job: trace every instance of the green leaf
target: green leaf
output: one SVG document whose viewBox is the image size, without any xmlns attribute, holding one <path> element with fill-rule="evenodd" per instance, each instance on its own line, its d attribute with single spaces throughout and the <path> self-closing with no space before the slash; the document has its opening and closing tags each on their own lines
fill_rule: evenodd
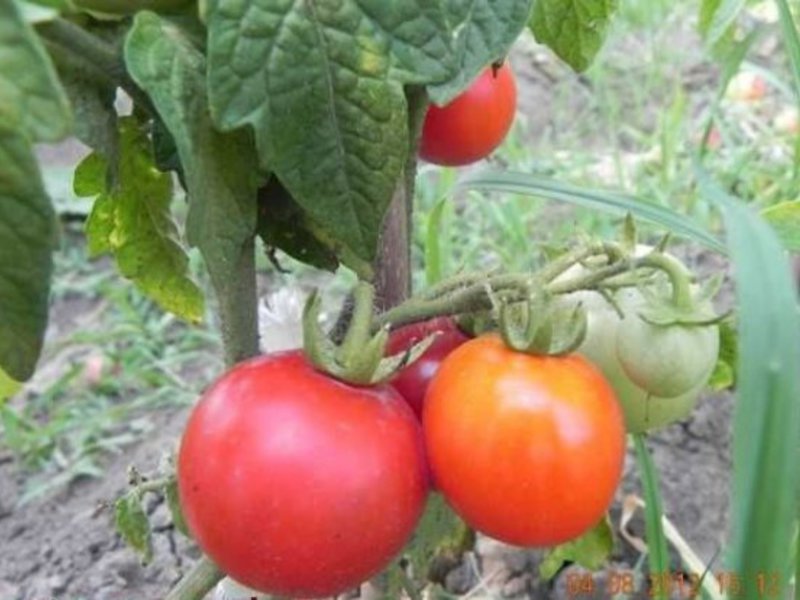
<svg viewBox="0 0 800 600">
<path fill-rule="evenodd" d="M 618 4 L 618 0 L 537 0 L 534 4 L 530 27 L 537 41 L 547 45 L 576 71 L 581 72 L 588 68 L 601 48 L 606 36 L 609 23 Z"/>
<path fill-rule="evenodd" d="M 80 198 L 86 198 L 98 196 L 106 191 L 108 184 L 108 163 L 107 159 L 97 152 L 93 152 L 83 159 L 76 168 L 73 177 L 73 191 L 76 196 Z"/>
<path fill-rule="evenodd" d="M 204 314 L 204 300 L 201 292 L 188 276 L 188 259 L 179 242 L 177 229 L 170 212 L 172 185 L 170 176 L 156 170 L 150 151 L 150 142 L 133 117 L 120 119 L 120 158 L 117 184 L 101 193 L 96 200 L 86 225 L 89 250 L 92 255 L 109 252 L 113 254 L 122 275 L 130 279 L 165 310 L 191 322 L 201 321 Z M 77 170 L 75 184 L 76 191 L 82 193 L 96 191 L 100 183 L 103 162 L 96 158 L 86 160 Z"/>
<path fill-rule="evenodd" d="M 796 522 L 797 495 L 800 472 L 797 467 L 797 441 L 800 436 L 800 342 L 800 316 L 797 309 L 797 290 L 786 254 L 774 232 L 749 206 L 728 194 L 704 171 L 697 167 L 700 194 L 720 209 L 727 232 L 727 241 L 736 278 L 739 346 L 737 373 L 737 390 L 733 438 L 734 479 L 731 494 L 732 513 L 730 545 L 727 550 L 728 570 L 738 575 L 743 585 L 741 598 L 757 598 L 757 574 L 776 575 L 778 587 L 773 597 L 782 597 L 790 574 L 786 559 Z"/>
<path fill-rule="evenodd" d="M 72 124 L 68 99 L 60 85 L 54 68 L 39 39 L 26 21 L 15 0 L 0 0 L 0 113 L 8 123 L 13 123 L 34 141 L 57 141 L 69 134 Z"/>
<path fill-rule="evenodd" d="M 184 517 L 179 498 L 177 481 L 173 476 L 165 488 L 165 495 L 168 507 L 172 518 L 173 524 L 178 531 L 187 537 L 191 537 L 188 527 Z"/>
<path fill-rule="evenodd" d="M 455 564 L 460 563 L 460 556 L 474 545 L 474 534 L 449 507 L 441 494 L 435 493 L 429 496 L 425 511 L 410 541 L 403 552 L 403 557 L 407 560 L 419 588 L 423 587 L 429 575 L 429 570 L 438 556 L 451 555 L 456 559 Z M 392 570 L 389 574 L 389 587 L 390 597 L 400 597 L 398 591 L 402 586 L 397 573 Z"/>
<path fill-rule="evenodd" d="M 56 240 L 56 223 L 53 209 L 44 188 L 32 148 L 27 138 L 19 131 L 0 121 L 0 250 L 0 348 L 0 367 L 16 381 L 25 381 L 32 375 L 41 350 L 47 324 L 52 258 Z"/>
<path fill-rule="evenodd" d="M 446 104 L 467 88 L 488 64 L 505 56 L 527 23 L 533 2 L 529 0 L 507 0 L 501 3 L 494 0 L 446 0 L 445 4 L 448 11 L 447 20 L 454 35 L 452 51 L 456 62 L 453 76 L 446 82 L 429 86 L 428 91 L 431 100 L 438 105 Z"/>
<path fill-rule="evenodd" d="M 746 4 L 746 0 L 702 0 L 700 9 L 699 26 L 700 31 L 708 43 L 712 45 L 716 44 L 726 33 Z"/>
<path fill-rule="evenodd" d="M 731 322 L 726 320 L 719 324 L 720 344 L 718 360 L 708 384 L 711 389 L 715 391 L 719 391 L 731 388 L 736 385 L 736 368 L 738 356 L 738 342 L 736 330 Z"/>
<path fill-rule="evenodd" d="M 256 225 L 256 195 L 261 178 L 251 136 L 244 130 L 226 134 L 218 132 L 211 121 L 205 91 L 205 61 L 203 56 L 177 28 L 153 13 L 145 12 L 137 14 L 125 44 L 125 57 L 131 76 L 148 94 L 175 142 L 183 169 L 189 196 L 189 213 L 187 219 L 187 236 L 190 244 L 199 248 L 204 258 L 217 294 L 236 283 L 230 276 L 232 267 L 242 260 L 245 244 L 254 236 Z"/>
<path fill-rule="evenodd" d="M 276 177 L 272 177 L 265 187 L 259 207 L 258 222 L 258 232 L 268 249 L 278 248 L 298 260 L 318 268 L 334 272 L 339 264 L 336 254 L 324 241 L 326 237 L 323 229 L 315 224 L 280 183 Z"/>
<path fill-rule="evenodd" d="M 132 490 L 117 500 L 115 504 L 115 527 L 124 540 L 141 556 L 143 563 L 148 563 L 152 558 L 153 552 L 150 525 L 143 507 L 140 493 L 136 490 Z"/>
<path fill-rule="evenodd" d="M 586 208 L 605 211 L 623 215 L 630 213 L 639 220 L 656 224 L 664 227 L 675 235 L 687 238 L 714 250 L 726 253 L 726 247 L 704 227 L 688 217 L 669 208 L 627 195 L 601 191 L 564 183 L 536 175 L 512 172 L 484 172 L 465 177 L 459 184 L 460 188 L 476 190 L 500 192 L 532 196 L 567 202 Z"/>
<path fill-rule="evenodd" d="M 266 0 L 242 0 L 238 2 L 210 1 L 208 7 L 210 108 L 215 121 L 224 131 L 252 125 L 262 166 L 271 169 L 313 221 L 324 225 L 330 236 L 366 264 L 375 258 L 382 221 L 410 151 L 405 86 L 450 82 L 461 67 L 467 67 L 466 81 L 448 85 L 450 95 L 459 92 L 483 67 L 502 54 L 523 26 L 530 0 L 515 0 L 499 3 L 488 0 L 366 0 L 319 3 Z M 516 29 L 507 22 L 511 15 L 522 16 Z M 433 99 L 442 100 L 444 92 L 432 90 Z"/>
<path fill-rule="evenodd" d="M 558 546 L 548 551 L 539 567 L 540 577 L 544 580 L 551 580 L 566 562 L 574 562 L 587 569 L 595 571 L 601 568 L 605 563 L 613 550 L 613 534 L 608 519 L 604 517 L 597 525 L 577 539 Z"/>
<path fill-rule="evenodd" d="M 0 368 L 0 405 L 6 400 L 10 398 L 20 390 L 23 384 L 11 378 L 4 370 Z"/>
<path fill-rule="evenodd" d="M 666 538 L 663 528 L 663 510 L 657 470 L 647 447 L 644 434 L 634 434 L 633 436 L 645 503 L 645 528 L 648 551 L 648 566 L 654 581 L 659 581 L 663 574 L 670 573 L 670 561 Z M 666 586 L 658 586 L 653 589 L 652 597 L 662 600 L 667 599 Z"/>
</svg>

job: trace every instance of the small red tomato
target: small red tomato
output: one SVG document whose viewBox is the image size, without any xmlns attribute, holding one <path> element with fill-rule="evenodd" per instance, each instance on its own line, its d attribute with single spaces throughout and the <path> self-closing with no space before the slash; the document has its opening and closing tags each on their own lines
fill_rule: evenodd
<svg viewBox="0 0 800 600">
<path fill-rule="evenodd" d="M 507 62 L 498 68 L 488 67 L 468 89 L 444 107 L 430 106 L 424 122 L 419 154 L 422 159 L 435 164 L 446 166 L 460 166 L 469 164 L 484 158 L 500 145 L 510 129 L 515 115 L 517 100 L 516 82 L 510 66 Z"/>
<path fill-rule="evenodd" d="M 430 467 L 437 487 L 456 512 L 475 529 L 504 542 L 522 546 L 553 546 L 576 538 L 597 524 L 609 507 L 621 477 L 625 451 L 625 432 L 622 412 L 613 391 L 598 369 L 581 356 L 535 356 L 509 350 L 497 335 L 484 335 L 462 345 L 445 359 L 430 386 L 426 400 L 423 424 Z"/>
<path fill-rule="evenodd" d="M 244 585 L 266 593 L 301 598 L 333 596 L 354 587 L 384 569 L 407 542 L 422 513 L 429 486 L 420 425 L 400 395 L 390 386 L 356 387 L 342 383 L 314 369 L 299 351 L 263 356 L 241 364 L 224 374 L 203 396 L 191 415 L 182 439 L 178 461 L 179 494 L 186 521 L 198 544 L 225 573 Z"/>
<path fill-rule="evenodd" d="M 470 339 L 459 329 L 452 319 L 438 318 L 426 322 L 418 323 L 399 328 L 391 333 L 387 349 L 388 353 L 395 354 L 405 351 L 428 336 L 438 332 L 439 334 L 423 355 L 410 365 L 399 372 L 390 382 L 393 387 L 399 391 L 421 420 L 425 396 L 429 384 L 445 357 L 456 348 Z"/>
</svg>

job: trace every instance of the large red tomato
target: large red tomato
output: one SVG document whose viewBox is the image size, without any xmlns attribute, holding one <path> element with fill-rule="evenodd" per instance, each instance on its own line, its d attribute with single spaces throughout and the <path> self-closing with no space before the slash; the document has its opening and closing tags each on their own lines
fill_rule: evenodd
<svg viewBox="0 0 800 600">
<path fill-rule="evenodd" d="M 255 358 L 228 371 L 205 393 L 191 415 L 181 444 L 178 462 L 179 493 L 186 520 L 199 545 L 224 572 L 248 587 L 268 593 L 294 597 L 332 596 L 353 587 L 382 570 L 407 542 L 422 512 L 429 487 L 421 430 L 416 417 L 391 386 L 355 387 L 337 381 L 315 370 L 299 351 Z"/>
<path fill-rule="evenodd" d="M 418 323 L 402 327 L 392 332 L 387 347 L 388 353 L 393 354 L 403 352 L 433 333 L 440 333 L 425 353 L 409 366 L 401 370 L 390 382 L 406 400 L 420 419 L 421 419 L 425 395 L 429 384 L 444 358 L 456 348 L 470 339 L 456 325 L 451 318 L 438 318 L 426 322 Z"/>
<path fill-rule="evenodd" d="M 450 103 L 442 107 L 431 105 L 425 118 L 419 152 L 421 158 L 435 164 L 447 166 L 459 166 L 469 164 L 484 158 L 500 145 L 512 125 L 516 111 L 517 95 L 515 77 L 507 62 L 498 68 L 488 67 L 469 88 Z"/>
<path fill-rule="evenodd" d="M 447 357 L 432 382 L 426 400 L 423 424 L 429 460 L 436 485 L 454 509 L 470 526 L 501 541 L 522 546 L 551 546 L 573 539 L 594 526 L 608 509 L 621 477 L 625 451 L 625 432 L 622 412 L 608 383 L 593 365 L 577 354 L 564 357 L 534 356 L 509 350 L 497 335 L 485 335 L 466 343 Z"/>
</svg>

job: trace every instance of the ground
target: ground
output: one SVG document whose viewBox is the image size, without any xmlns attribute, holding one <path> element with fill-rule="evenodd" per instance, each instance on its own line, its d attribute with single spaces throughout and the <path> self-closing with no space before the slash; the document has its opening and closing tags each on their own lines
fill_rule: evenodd
<svg viewBox="0 0 800 600">
<path fill-rule="evenodd" d="M 60 460 L 52 448 L 25 447 L 24 426 L 17 444 L 11 442 L 11 423 L 5 419 L 0 437 L 0 600 L 125 600 L 158 598 L 185 573 L 200 553 L 172 528 L 165 504 L 152 497 L 147 507 L 155 527 L 153 562 L 145 567 L 112 530 L 112 503 L 126 490 L 129 464 L 147 472 L 155 469 L 161 457 L 175 448 L 192 400 L 216 366 L 197 367 L 210 353 L 204 338 L 185 351 L 195 358 L 168 364 L 154 378 L 156 388 L 165 376 L 180 398 L 176 401 L 157 400 L 99 427 L 99 431 L 123 436 L 103 452 L 92 450 L 90 463 L 80 463 L 83 455 Z M 531 168 L 553 175 L 653 191 L 645 176 L 654 156 L 647 144 L 674 125 L 663 120 L 678 87 L 688 96 L 680 127 L 696 129 L 718 77 L 716 69 L 703 56 L 690 19 L 670 18 L 673 66 L 666 60 L 648 67 L 659 72 L 647 98 L 636 100 L 616 90 L 617 104 L 599 101 L 637 63 L 636 77 L 646 69 L 632 58 L 651 57 L 664 28 L 642 35 L 619 34 L 610 48 L 607 72 L 594 73 L 578 78 L 529 41 L 518 46 L 511 57 L 520 81 L 520 111 L 525 119 L 503 160 L 516 169 Z M 727 393 L 707 394 L 691 418 L 648 437 L 648 442 L 660 475 L 665 513 L 700 560 L 716 572 L 727 529 L 733 397 Z M 621 535 L 622 503 L 630 495 L 641 495 L 633 454 L 628 454 L 623 485 L 611 516 L 617 539 L 612 564 L 595 576 L 596 594 L 579 596 L 567 586 L 579 568 L 567 567 L 552 583 L 541 582 L 536 575 L 541 552 L 512 549 L 485 538 L 446 579 L 449 592 L 476 598 L 608 598 L 614 578 L 631 571 L 641 575 L 641 554 L 634 542 L 644 533 L 641 510 L 625 528 L 628 538 Z M 24 394 L 25 400 L 76 390 L 88 397 L 100 396 L 97 377 L 115 376 L 139 358 L 140 347 L 120 346 L 110 359 L 100 340 L 75 342 L 76 336 L 96 333 L 98 316 L 105 318 L 109 303 L 128 318 L 121 330 L 128 331 L 139 310 L 151 311 L 126 297 L 125 284 L 110 276 L 101 278 L 107 292 L 97 295 L 76 292 L 73 279 L 55 292 L 48 348 L 38 376 Z M 725 262 L 708 253 L 681 247 L 703 275 L 727 271 Z M 41 154 L 54 171 L 75 156 L 62 148 Z M 186 335 L 177 325 L 167 323 L 155 333 L 145 326 L 142 346 L 149 335 Z M 562 222 L 565 212 L 553 208 L 536 214 L 553 222 Z M 154 345 L 152 355 L 167 361 L 165 346 Z M 126 388 L 122 384 L 108 410 L 114 410 Z M 666 192 L 679 196 L 686 190 L 673 184 Z M 92 287 L 97 282 L 84 273 L 81 285 Z M 62 345 L 66 339 L 77 349 L 65 355 Z M 433 184 L 422 181 L 420 195 L 424 198 Z M 263 287 L 273 289 L 279 278 L 266 278 Z M 74 373 L 66 384 L 53 391 L 67 372 Z M 725 307 L 731 303 L 729 286 L 721 301 Z M 572 147 L 571 154 L 558 155 L 556 148 Z M 69 477 L 55 479 L 67 468 L 74 468 Z M 667 15 L 670 3 L 654 3 Z M 109 265 L 94 265 L 101 273 L 110 273 Z M 574 225 L 578 219 L 568 212 L 566 223 Z M 564 124 L 577 113 L 573 129 Z M 683 568 L 676 552 L 672 566 Z M 535 148 L 527 154 L 517 151 L 528 146 Z M 40 489 L 31 496 L 31 481 Z M 614 130 L 614 141 L 604 136 Z M 593 134 L 583 132 L 594 124 Z"/>
</svg>

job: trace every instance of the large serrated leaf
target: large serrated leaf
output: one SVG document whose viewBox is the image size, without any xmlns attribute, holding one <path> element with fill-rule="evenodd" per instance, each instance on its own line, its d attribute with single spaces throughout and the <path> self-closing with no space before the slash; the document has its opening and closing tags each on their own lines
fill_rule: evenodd
<svg viewBox="0 0 800 600">
<path fill-rule="evenodd" d="M 576 539 L 558 546 L 549 550 L 539 566 L 539 572 L 542 580 L 549 580 L 553 578 L 564 564 L 568 562 L 574 562 L 585 568 L 593 571 L 600 569 L 607 560 L 613 550 L 613 533 L 607 517 L 604 517 L 597 525 Z"/>
<path fill-rule="evenodd" d="M 454 33 L 453 44 L 453 54 L 456 66 L 452 77 L 446 82 L 430 86 L 428 90 L 431 100 L 438 105 L 443 105 L 451 100 L 468 86 L 488 63 L 503 57 L 524 28 L 531 12 L 532 0 L 508 0 L 500 3 L 495 0 L 446 0 L 448 23 Z"/>
<path fill-rule="evenodd" d="M 8 122 L 13 123 L 34 141 L 57 141 L 69 134 L 72 125 L 69 102 L 59 83 L 55 70 L 39 39 L 22 14 L 15 0 L 0 0 L 0 112 Z"/>
<path fill-rule="evenodd" d="M 618 0 L 537 0 L 534 4 L 530 27 L 537 41 L 547 45 L 576 71 L 581 72 L 588 68 L 601 48 L 605 38 L 609 22 L 618 4 Z"/>
<path fill-rule="evenodd" d="M 790 574 L 787 557 L 796 523 L 798 480 L 800 476 L 797 466 L 797 441 L 800 436 L 800 319 L 797 304 L 797 291 L 785 253 L 772 229 L 749 206 L 725 193 L 702 169 L 698 168 L 699 190 L 702 196 L 719 208 L 722 213 L 736 281 L 739 344 L 736 405 L 733 440 L 734 480 L 731 495 L 732 513 L 731 527 L 732 537 L 727 553 L 729 570 L 738 575 L 742 582 L 741 598 L 758 597 L 758 575 L 774 578 L 774 597 L 782 597 Z"/>
<path fill-rule="evenodd" d="M 0 250 L 0 348 L 0 367 L 17 381 L 25 381 L 32 375 L 41 350 L 47 323 L 52 257 L 56 238 L 54 212 L 44 188 L 31 145 L 22 133 L 0 121 Z"/>
<path fill-rule="evenodd" d="M 115 504 L 115 525 L 117 530 L 126 542 L 130 546 L 141 556 L 143 563 L 148 563 L 152 559 L 153 551 L 151 533 L 149 522 L 143 507 L 140 492 L 133 490 L 117 500 Z"/>
<path fill-rule="evenodd" d="M 203 56 L 177 28 L 153 13 L 144 12 L 137 15 L 125 45 L 126 62 L 133 78 L 149 95 L 176 144 L 189 194 L 189 214 L 187 220 L 187 235 L 190 244 L 198 247 L 203 255 L 216 290 L 221 294 L 236 281 L 230 276 L 233 267 L 240 262 L 246 242 L 253 237 L 256 226 L 256 194 L 261 179 L 251 136 L 245 131 L 223 134 L 215 129 L 210 117 L 205 91 L 205 61 Z"/>
<path fill-rule="evenodd" d="M 344 0 L 335 3 L 262 0 L 210 1 L 208 10 L 210 107 L 216 123 L 225 131 L 252 125 L 262 165 L 274 171 L 293 197 L 315 222 L 324 224 L 331 237 L 362 262 L 369 263 L 374 258 L 382 222 L 410 150 L 404 84 L 447 84 L 446 88 L 430 90 L 437 102 L 458 93 L 484 66 L 501 55 L 524 25 L 530 0 L 502 2 L 450 0 L 394 0 Z"/>
<path fill-rule="evenodd" d="M 86 225 L 86 230 L 90 252 L 94 255 L 109 252 L 113 254 L 122 275 L 130 279 L 164 309 L 194 323 L 202 320 L 204 313 L 203 294 L 188 276 L 188 258 L 179 242 L 177 229 L 171 215 L 172 183 L 169 175 L 159 172 L 155 167 L 150 151 L 150 142 L 134 118 L 127 117 L 120 120 L 120 157 L 116 183 L 98 195 Z M 90 155 L 77 170 L 75 184 L 76 191 L 91 193 L 101 188 L 104 175 L 103 162 L 97 155 Z"/>
<path fill-rule="evenodd" d="M 263 190 L 263 200 L 259 203 L 258 224 L 258 232 L 268 249 L 279 249 L 296 259 L 312 266 L 334 272 L 339 264 L 336 253 L 320 239 L 325 237 L 322 228 L 313 223 L 278 180 L 273 176 Z"/>
</svg>

